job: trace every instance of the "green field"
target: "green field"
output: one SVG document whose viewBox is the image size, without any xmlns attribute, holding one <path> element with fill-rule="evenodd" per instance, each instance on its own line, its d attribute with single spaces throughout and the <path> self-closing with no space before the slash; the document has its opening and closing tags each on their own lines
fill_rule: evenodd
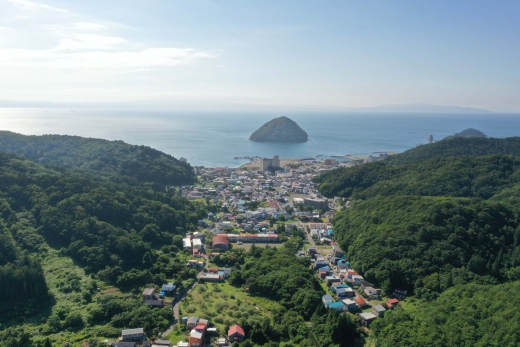
<svg viewBox="0 0 520 347">
<path fill-rule="evenodd" d="M 199 318 L 208 319 L 213 326 L 217 327 L 220 337 L 225 335 L 225 328 L 237 323 L 239 319 L 247 319 L 250 324 L 264 317 L 269 317 L 272 309 L 279 309 L 282 307 L 275 302 L 265 298 L 250 296 L 244 289 L 234 287 L 226 283 L 205 283 L 197 285 L 193 291 L 184 299 L 181 305 L 181 316 L 195 316 Z M 177 335 L 171 336 L 167 337 L 173 342 Z"/>
</svg>

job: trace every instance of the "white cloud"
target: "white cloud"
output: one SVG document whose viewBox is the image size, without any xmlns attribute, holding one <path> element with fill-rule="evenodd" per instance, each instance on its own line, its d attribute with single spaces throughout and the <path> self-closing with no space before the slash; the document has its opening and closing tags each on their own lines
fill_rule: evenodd
<svg viewBox="0 0 520 347">
<path fill-rule="evenodd" d="M 75 69 L 79 68 L 92 69 L 94 68 L 99 69 L 107 68 L 114 69 L 137 68 L 143 68 L 173 66 L 184 64 L 190 64 L 200 59 L 209 58 L 214 58 L 213 54 L 209 52 L 198 51 L 190 48 L 151 48 L 137 51 L 104 52 L 98 51 L 76 52 L 64 52 L 57 49 L 45 50 L 5 49 L 0 49 L 0 67 L 32 67 L 62 69 Z"/>
<path fill-rule="evenodd" d="M 14 5 L 14 6 L 23 10 L 36 11 L 48 11 L 65 13 L 69 13 L 71 12 L 67 10 L 62 8 L 59 8 L 45 4 L 30 1 L 26 0 L 3 0 L 6 1 Z"/>
<path fill-rule="evenodd" d="M 72 16 L 63 16 L 62 13 L 73 13 L 68 10 L 26 0 L 2 0 L 15 6 L 18 13 L 36 15 L 38 20 L 33 21 L 30 28 L 24 23 L 16 27 L 0 27 L 0 68 L 25 67 L 29 68 L 74 69 L 110 69 L 151 68 L 193 63 L 200 59 L 215 58 L 215 53 L 190 48 L 168 47 L 154 47 L 142 42 L 137 42 L 112 33 L 117 31 L 119 35 L 127 27 L 108 21 L 98 21 L 97 19 L 81 20 L 87 17 L 77 13 Z M 8 45 L 14 42 L 15 37 L 18 42 L 24 42 L 20 45 Z M 35 31 L 40 35 L 37 42 L 34 37 Z M 24 70 L 20 68 L 20 75 L 24 74 Z"/>
<path fill-rule="evenodd" d="M 73 23 L 74 28 L 84 31 L 95 31 L 104 29 L 108 28 L 105 25 L 97 23 L 87 22 L 77 22 Z"/>
<path fill-rule="evenodd" d="M 61 40 L 55 50 L 58 51 L 94 51 L 99 50 L 104 51 L 116 49 L 126 42 L 128 41 L 123 38 L 99 35 L 85 34 L 75 34 L 67 38 Z"/>
</svg>

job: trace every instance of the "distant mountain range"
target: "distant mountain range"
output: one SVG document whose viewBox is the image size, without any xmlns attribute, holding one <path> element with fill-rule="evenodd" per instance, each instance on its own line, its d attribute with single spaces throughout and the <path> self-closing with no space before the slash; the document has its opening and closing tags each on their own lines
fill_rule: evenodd
<svg viewBox="0 0 520 347">
<path fill-rule="evenodd" d="M 301 111 L 308 112 L 345 112 L 404 113 L 494 113 L 491 111 L 477 108 L 446 105 L 416 104 L 391 104 L 372 107 L 349 108 L 329 107 L 310 107 L 302 106 L 298 107 L 275 105 L 263 105 L 251 103 L 216 101 L 190 100 L 144 100 L 113 102 L 63 102 L 41 101 L 22 101 L 0 100 L 0 107 L 11 108 L 90 108 L 129 109 L 133 110 L 140 109 L 144 110 L 179 111 L 191 111 L 242 112 L 246 111 L 257 112 L 281 112 Z"/>
<path fill-rule="evenodd" d="M 385 105 L 373 107 L 355 109 L 351 109 L 363 112 L 398 112 L 421 113 L 493 113 L 492 111 L 476 108 L 447 105 L 416 104 L 388 104 L 390 105 Z"/>
</svg>

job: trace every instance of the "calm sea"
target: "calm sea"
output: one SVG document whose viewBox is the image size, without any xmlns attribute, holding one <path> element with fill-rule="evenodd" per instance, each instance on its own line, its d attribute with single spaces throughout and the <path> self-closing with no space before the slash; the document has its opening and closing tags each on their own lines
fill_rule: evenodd
<svg viewBox="0 0 520 347">
<path fill-rule="evenodd" d="M 520 135 L 520 114 L 452 114 L 332 113 L 229 114 L 219 113 L 116 111 L 85 109 L 79 110 L 19 108 L 0 108 L 0 130 L 8 130 L 27 135 L 64 134 L 124 141 L 131 144 L 150 146 L 176 157 L 185 157 L 190 164 L 211 167 L 225 166 L 236 167 L 249 161 L 245 159 L 237 160 L 233 157 L 253 156 L 270 157 L 278 155 L 282 158 L 305 158 L 317 155 L 330 156 L 340 156 L 348 154 L 365 156 L 375 152 L 401 152 L 427 142 L 429 134 L 438 140 L 468 128 L 473 128 L 483 131 L 487 136 L 501 138 Z M 289 117 L 298 123 L 309 135 L 309 141 L 302 144 L 286 144 L 256 143 L 248 140 L 251 133 L 271 119 L 283 115 Z"/>
</svg>

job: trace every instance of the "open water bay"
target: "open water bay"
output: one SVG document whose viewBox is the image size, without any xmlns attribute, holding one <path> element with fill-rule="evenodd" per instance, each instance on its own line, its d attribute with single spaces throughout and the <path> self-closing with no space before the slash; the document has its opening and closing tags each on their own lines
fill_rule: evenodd
<svg viewBox="0 0 520 347">
<path fill-rule="evenodd" d="M 211 167 L 225 166 L 236 167 L 248 161 L 232 159 L 236 157 L 251 156 L 271 157 L 278 154 L 281 158 L 306 158 L 320 154 L 324 156 L 340 156 L 348 154 L 365 156 L 375 152 L 402 152 L 419 144 L 425 144 L 430 134 L 437 140 L 469 128 L 476 128 L 491 137 L 503 138 L 520 135 L 520 114 L 423 114 L 401 113 L 233 113 L 156 112 L 83 109 L 0 108 L 0 130 L 7 130 L 28 135 L 57 134 L 119 140 L 132 144 L 150 146 L 176 157 L 185 157 L 190 164 Z M 268 121 L 279 116 L 286 116 L 297 122 L 309 135 L 309 141 L 301 144 L 256 143 L 248 140 L 251 133 Z"/>
</svg>

